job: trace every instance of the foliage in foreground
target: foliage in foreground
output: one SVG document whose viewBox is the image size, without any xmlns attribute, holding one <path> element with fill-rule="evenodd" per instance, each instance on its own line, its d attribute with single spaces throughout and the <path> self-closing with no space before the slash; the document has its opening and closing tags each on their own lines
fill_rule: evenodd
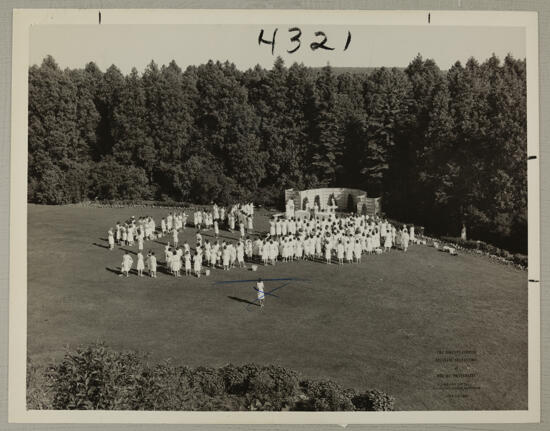
<svg viewBox="0 0 550 431">
<path fill-rule="evenodd" d="M 145 355 L 133 351 L 121 352 L 110 349 L 101 343 L 66 351 L 63 361 L 50 366 L 45 370 L 40 370 L 29 362 L 27 368 L 27 408 L 32 409 L 93 409 L 116 410 L 172 410 L 279 411 L 283 410 L 320 411 L 391 411 L 394 407 L 394 398 L 377 390 L 368 390 L 360 393 L 352 389 L 347 389 L 332 381 L 303 379 L 294 371 L 278 366 L 249 364 L 238 366 L 229 364 L 219 368 L 177 366 L 167 362 L 151 365 Z"/>
</svg>

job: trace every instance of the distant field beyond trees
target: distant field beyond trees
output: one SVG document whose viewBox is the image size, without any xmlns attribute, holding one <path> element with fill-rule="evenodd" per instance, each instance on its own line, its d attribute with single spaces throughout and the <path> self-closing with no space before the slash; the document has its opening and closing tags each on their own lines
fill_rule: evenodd
<svg viewBox="0 0 550 431">
<path fill-rule="evenodd" d="M 160 68 L 152 61 L 142 74 L 135 69 L 125 77 L 114 64 L 103 73 L 92 61 L 82 69 L 60 69 L 51 56 L 29 69 L 29 153 L 28 202 L 60 204 L 89 200 L 146 199 L 225 203 L 251 199 L 260 204 L 280 205 L 285 187 L 344 186 L 365 189 L 371 195 L 382 195 L 384 210 L 393 217 L 425 226 L 431 232 L 456 235 L 465 222 L 472 237 L 487 240 L 516 252 L 527 250 L 526 108 L 525 61 L 507 57 L 502 62 L 494 56 L 481 64 L 472 58 L 464 65 L 457 63 L 444 73 L 434 62 L 417 56 L 405 69 L 376 68 L 361 72 L 335 71 L 329 66 L 319 69 L 294 64 L 287 68 L 279 58 L 270 71 L 260 67 L 241 72 L 231 63 L 210 62 L 183 70 L 174 62 Z"/>
</svg>

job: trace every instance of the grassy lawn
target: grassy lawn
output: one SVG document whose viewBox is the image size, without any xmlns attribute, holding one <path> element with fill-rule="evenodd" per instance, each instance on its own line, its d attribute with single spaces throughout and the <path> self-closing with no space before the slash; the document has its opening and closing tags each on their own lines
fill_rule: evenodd
<svg viewBox="0 0 550 431">
<path fill-rule="evenodd" d="M 103 341 L 115 349 L 133 349 L 150 352 L 153 361 L 169 358 L 193 366 L 252 362 L 283 365 L 312 378 L 328 377 L 346 386 L 359 389 L 378 388 L 396 397 L 396 408 L 402 410 L 503 409 L 527 409 L 527 273 L 477 256 L 461 255 L 454 257 L 425 246 L 412 246 L 407 254 L 395 250 L 385 255 L 364 257 L 361 264 L 340 266 L 311 262 L 296 262 L 261 268 L 255 273 L 245 269 L 214 270 L 210 277 L 184 277 L 176 279 L 160 272 L 157 279 L 146 277 L 119 278 L 117 274 L 123 251 L 106 249 L 106 233 L 109 227 L 133 215 L 152 215 L 159 224 L 167 209 L 54 207 L 29 205 L 28 247 L 28 354 L 34 362 L 45 364 L 62 356 L 64 347 Z M 264 311 L 247 303 L 256 297 L 252 284 L 215 284 L 216 281 L 258 278 L 296 277 L 308 281 L 294 281 L 276 292 L 277 297 L 267 296 Z M 475 362 L 459 363 L 439 362 L 441 350 L 476 350 Z M 441 390 L 441 384 L 467 381 L 480 389 L 460 390 Z M 145 242 L 145 250 L 152 248 L 162 263 L 165 238 L 157 242 Z M 255 216 L 255 227 L 266 230 L 267 218 L 265 212 Z M 458 380 L 437 375 L 451 373 L 476 374 L 473 378 Z M 194 243 L 194 230 L 189 228 L 179 238 Z M 267 282 L 266 291 L 277 287 L 285 282 Z M 222 236 L 233 236 L 222 230 Z"/>
</svg>

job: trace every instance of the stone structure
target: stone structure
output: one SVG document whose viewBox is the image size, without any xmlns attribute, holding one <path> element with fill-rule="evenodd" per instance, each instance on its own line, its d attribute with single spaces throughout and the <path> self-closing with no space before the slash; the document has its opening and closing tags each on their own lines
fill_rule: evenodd
<svg viewBox="0 0 550 431">
<path fill-rule="evenodd" d="M 285 190 L 285 203 L 287 210 L 292 207 L 292 211 L 305 210 L 305 211 L 312 210 L 318 206 L 318 211 L 323 212 L 331 212 L 337 209 L 344 211 L 348 211 L 351 204 L 355 212 L 362 214 L 380 214 L 381 210 L 381 205 L 380 198 L 368 198 L 366 192 L 362 190 L 349 188 L 318 188 L 299 191 L 300 190 L 290 189 Z"/>
</svg>

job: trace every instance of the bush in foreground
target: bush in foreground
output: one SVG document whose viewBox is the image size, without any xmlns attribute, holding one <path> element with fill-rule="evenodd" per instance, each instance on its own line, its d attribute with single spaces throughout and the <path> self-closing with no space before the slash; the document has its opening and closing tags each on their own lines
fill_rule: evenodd
<svg viewBox="0 0 550 431">
<path fill-rule="evenodd" d="M 135 352 L 119 352 L 108 348 L 101 343 L 66 351 L 64 359 L 42 371 L 29 362 L 27 368 L 27 408 L 32 409 L 173 410 L 274 411 L 290 410 L 311 411 L 386 411 L 394 409 L 394 398 L 377 390 L 368 390 L 359 394 L 353 389 L 347 389 L 332 381 L 303 379 L 295 371 L 272 365 L 247 364 L 240 366 L 229 364 L 219 368 L 175 366 L 168 361 L 157 364 L 149 364 L 146 355 Z"/>
</svg>

